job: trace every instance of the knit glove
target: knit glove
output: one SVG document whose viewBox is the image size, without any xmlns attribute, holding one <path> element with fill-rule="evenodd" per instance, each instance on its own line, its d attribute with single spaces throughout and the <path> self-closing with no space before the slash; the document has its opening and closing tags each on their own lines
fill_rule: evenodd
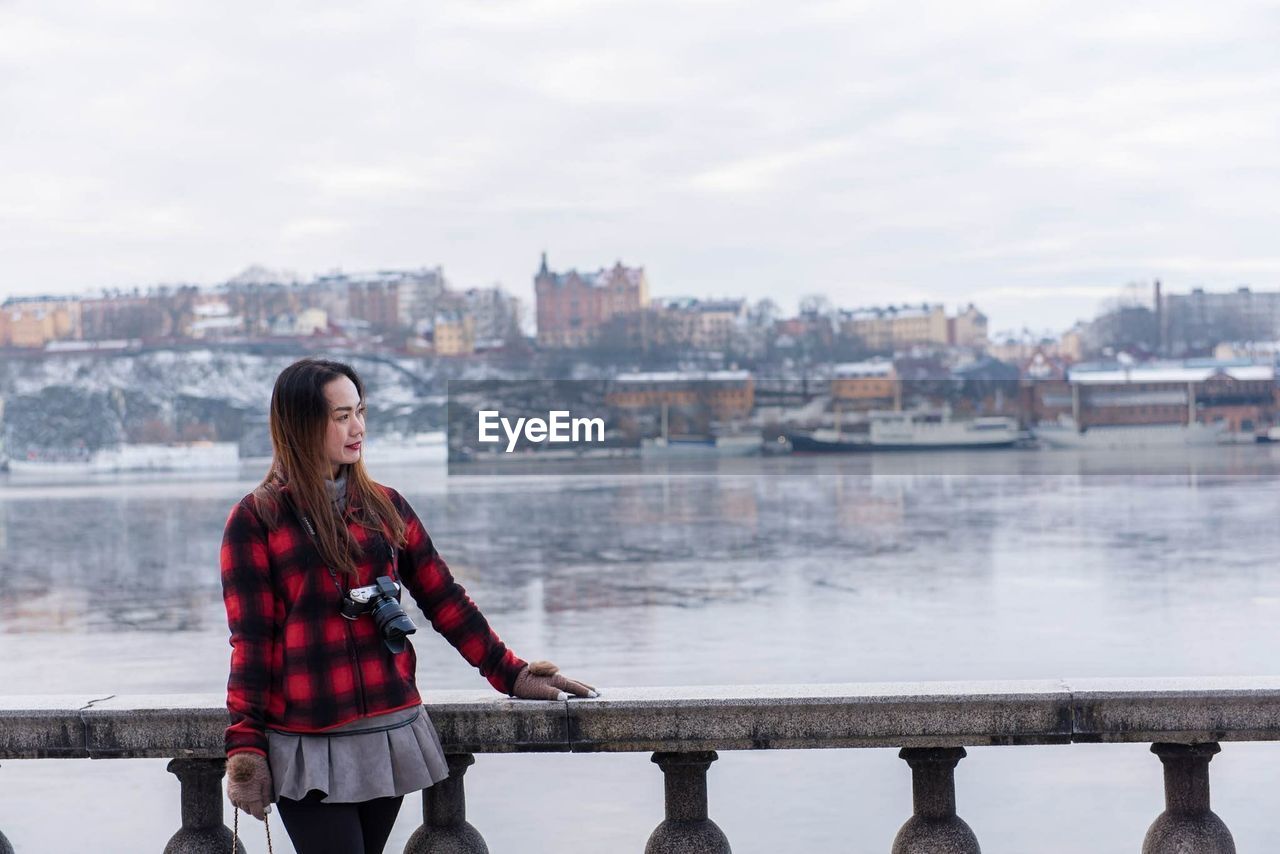
<svg viewBox="0 0 1280 854">
<path fill-rule="evenodd" d="M 244 751 L 232 755 L 227 761 L 228 796 L 233 805 L 260 820 L 265 821 L 266 815 L 271 809 L 270 805 L 272 798 L 272 781 L 268 763 L 265 757 L 256 753 Z"/>
<path fill-rule="evenodd" d="M 526 665 L 520 672 L 513 686 L 512 694 L 518 698 L 544 700 L 567 700 L 570 692 L 575 696 L 593 698 L 599 696 L 599 692 L 592 686 L 570 679 L 559 673 L 558 667 L 549 661 L 535 661 Z"/>
</svg>

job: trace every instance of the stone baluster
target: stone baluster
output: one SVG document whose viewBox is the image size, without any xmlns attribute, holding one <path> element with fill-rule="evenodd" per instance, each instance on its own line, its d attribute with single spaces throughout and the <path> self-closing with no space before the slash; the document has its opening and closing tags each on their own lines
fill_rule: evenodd
<svg viewBox="0 0 1280 854">
<path fill-rule="evenodd" d="M 1166 809 L 1153 823 L 1146 834 L 1142 850 L 1144 854 L 1236 854 L 1233 839 L 1224 822 L 1210 809 L 1209 762 L 1221 749 L 1218 743 L 1197 744 L 1155 743 L 1150 750 L 1159 757 L 1163 765 Z"/>
<path fill-rule="evenodd" d="M 167 843 L 163 854 L 225 854 L 230 848 L 233 837 L 232 830 L 223 823 L 224 816 L 222 780 L 225 772 L 226 759 L 171 759 L 166 768 L 180 780 L 182 827 Z M 237 854 L 245 854 L 244 844 L 237 843 Z"/>
<path fill-rule="evenodd" d="M 646 844 L 645 854 L 732 854 L 728 839 L 721 830 L 708 816 L 708 805 L 706 775 L 711 763 L 718 758 L 715 751 L 692 752 L 655 752 L 650 759 L 659 765 L 664 774 L 665 800 L 665 818 L 653 831 Z"/>
<path fill-rule="evenodd" d="M 954 782 L 954 770 L 960 759 L 967 755 L 963 747 L 948 748 L 903 748 L 898 755 L 907 762 L 912 771 L 914 814 L 900 829 L 894 840 L 891 854 L 980 854 L 980 848 L 975 835 L 968 825 L 957 815 Z"/>
<path fill-rule="evenodd" d="M 446 755 L 450 773 L 449 777 L 436 783 L 423 791 L 423 808 L 424 824 L 415 831 L 406 844 L 403 854 L 488 854 L 489 849 L 478 830 L 466 821 L 465 796 L 463 778 L 467 768 L 476 762 L 472 753 Z"/>
</svg>

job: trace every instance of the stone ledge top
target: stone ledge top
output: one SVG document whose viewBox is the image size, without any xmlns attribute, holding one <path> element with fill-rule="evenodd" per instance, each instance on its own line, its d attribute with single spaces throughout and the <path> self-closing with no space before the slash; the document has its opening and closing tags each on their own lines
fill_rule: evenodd
<svg viewBox="0 0 1280 854">
<path fill-rule="evenodd" d="M 1062 681 L 1075 697 L 1110 697 L 1126 699 L 1184 697 L 1191 698 L 1220 697 L 1219 698 L 1275 695 L 1280 697 L 1280 676 L 1212 676 L 1208 677 L 1145 677 L 1141 678 L 1099 677 L 1069 678 Z"/>
<path fill-rule="evenodd" d="M 46 712 L 55 713 L 75 712 L 112 695 L 105 692 L 96 694 L 25 695 L 8 695 L 0 694 L 0 719 L 6 716 L 35 714 Z"/>
<path fill-rule="evenodd" d="M 1071 678 L 1037 680 L 619 687 L 601 686 L 603 695 L 597 699 L 573 698 L 565 702 L 517 700 L 487 689 L 426 691 L 424 704 L 446 747 L 453 752 L 614 751 L 1043 744 L 1118 741 L 1171 741 L 1280 740 L 1280 676 L 1253 677 Z M 0 758 L 55 756 L 220 756 L 227 716 L 224 694 L 125 695 L 80 693 L 65 695 L 0 695 Z"/>
<path fill-rule="evenodd" d="M 718 685 L 601 687 L 603 695 L 597 699 L 571 698 L 568 705 L 608 705 L 620 702 L 656 704 L 707 705 L 747 702 L 760 704 L 857 701 L 984 701 L 994 699 L 1047 699 L 1088 696 L 1133 699 L 1265 697 L 1273 694 L 1280 698 L 1280 676 L 1094 677 L 1027 680 L 989 680 L 839 683 L 776 683 Z M 82 710 L 225 710 L 224 693 L 115 695 L 105 692 L 64 694 L 0 694 L 0 713 Z M 508 707 L 512 710 L 564 705 L 556 701 L 535 701 L 511 698 L 488 689 L 424 690 L 424 704 L 429 708 L 453 706 Z"/>
</svg>

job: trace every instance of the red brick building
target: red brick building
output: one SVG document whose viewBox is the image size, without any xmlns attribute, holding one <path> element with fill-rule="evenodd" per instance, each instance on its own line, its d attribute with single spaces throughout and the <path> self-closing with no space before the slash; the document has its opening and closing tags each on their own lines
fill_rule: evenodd
<svg viewBox="0 0 1280 854">
<path fill-rule="evenodd" d="M 375 329 L 389 331 L 396 329 L 399 323 L 399 289 L 396 284 L 378 281 L 353 281 L 348 286 L 348 310 L 351 317 L 366 321 Z"/>
<path fill-rule="evenodd" d="M 1032 411 L 1033 419 L 1044 422 L 1061 415 L 1071 415 L 1081 426 L 1207 423 L 1223 423 L 1230 433 L 1257 434 L 1275 422 L 1278 393 L 1275 366 L 1268 364 L 1248 364 L 1228 361 L 1193 360 L 1183 363 L 1152 363 L 1129 366 L 1073 366 L 1066 380 L 1051 379 L 1036 383 Z"/>
<path fill-rule="evenodd" d="M 597 330 L 614 316 L 638 312 L 648 304 L 648 286 L 643 267 L 624 267 L 620 261 L 612 268 L 590 273 L 578 273 L 575 269 L 565 273 L 553 273 L 548 269 L 546 256 L 543 252 L 541 265 L 535 277 L 535 288 L 537 312 L 537 339 L 539 346 L 551 348 L 572 348 L 581 347 L 591 343 Z"/>
</svg>

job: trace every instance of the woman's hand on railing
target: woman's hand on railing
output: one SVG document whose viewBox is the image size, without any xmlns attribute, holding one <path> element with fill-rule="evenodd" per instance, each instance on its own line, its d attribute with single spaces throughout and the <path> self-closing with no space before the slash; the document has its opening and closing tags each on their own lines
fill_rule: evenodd
<svg viewBox="0 0 1280 854">
<path fill-rule="evenodd" d="M 570 694 L 579 697 L 593 698 L 599 696 L 598 690 L 588 684 L 568 678 L 559 672 L 558 667 L 549 661 L 541 660 L 532 662 L 520 671 L 512 690 L 514 697 L 525 699 L 548 700 L 567 700 Z"/>
<path fill-rule="evenodd" d="M 272 798 L 272 781 L 268 763 L 265 757 L 256 753 L 246 751 L 233 754 L 227 761 L 228 796 L 233 805 L 260 820 L 266 821 L 266 814 L 270 812 L 270 805 Z"/>
</svg>

